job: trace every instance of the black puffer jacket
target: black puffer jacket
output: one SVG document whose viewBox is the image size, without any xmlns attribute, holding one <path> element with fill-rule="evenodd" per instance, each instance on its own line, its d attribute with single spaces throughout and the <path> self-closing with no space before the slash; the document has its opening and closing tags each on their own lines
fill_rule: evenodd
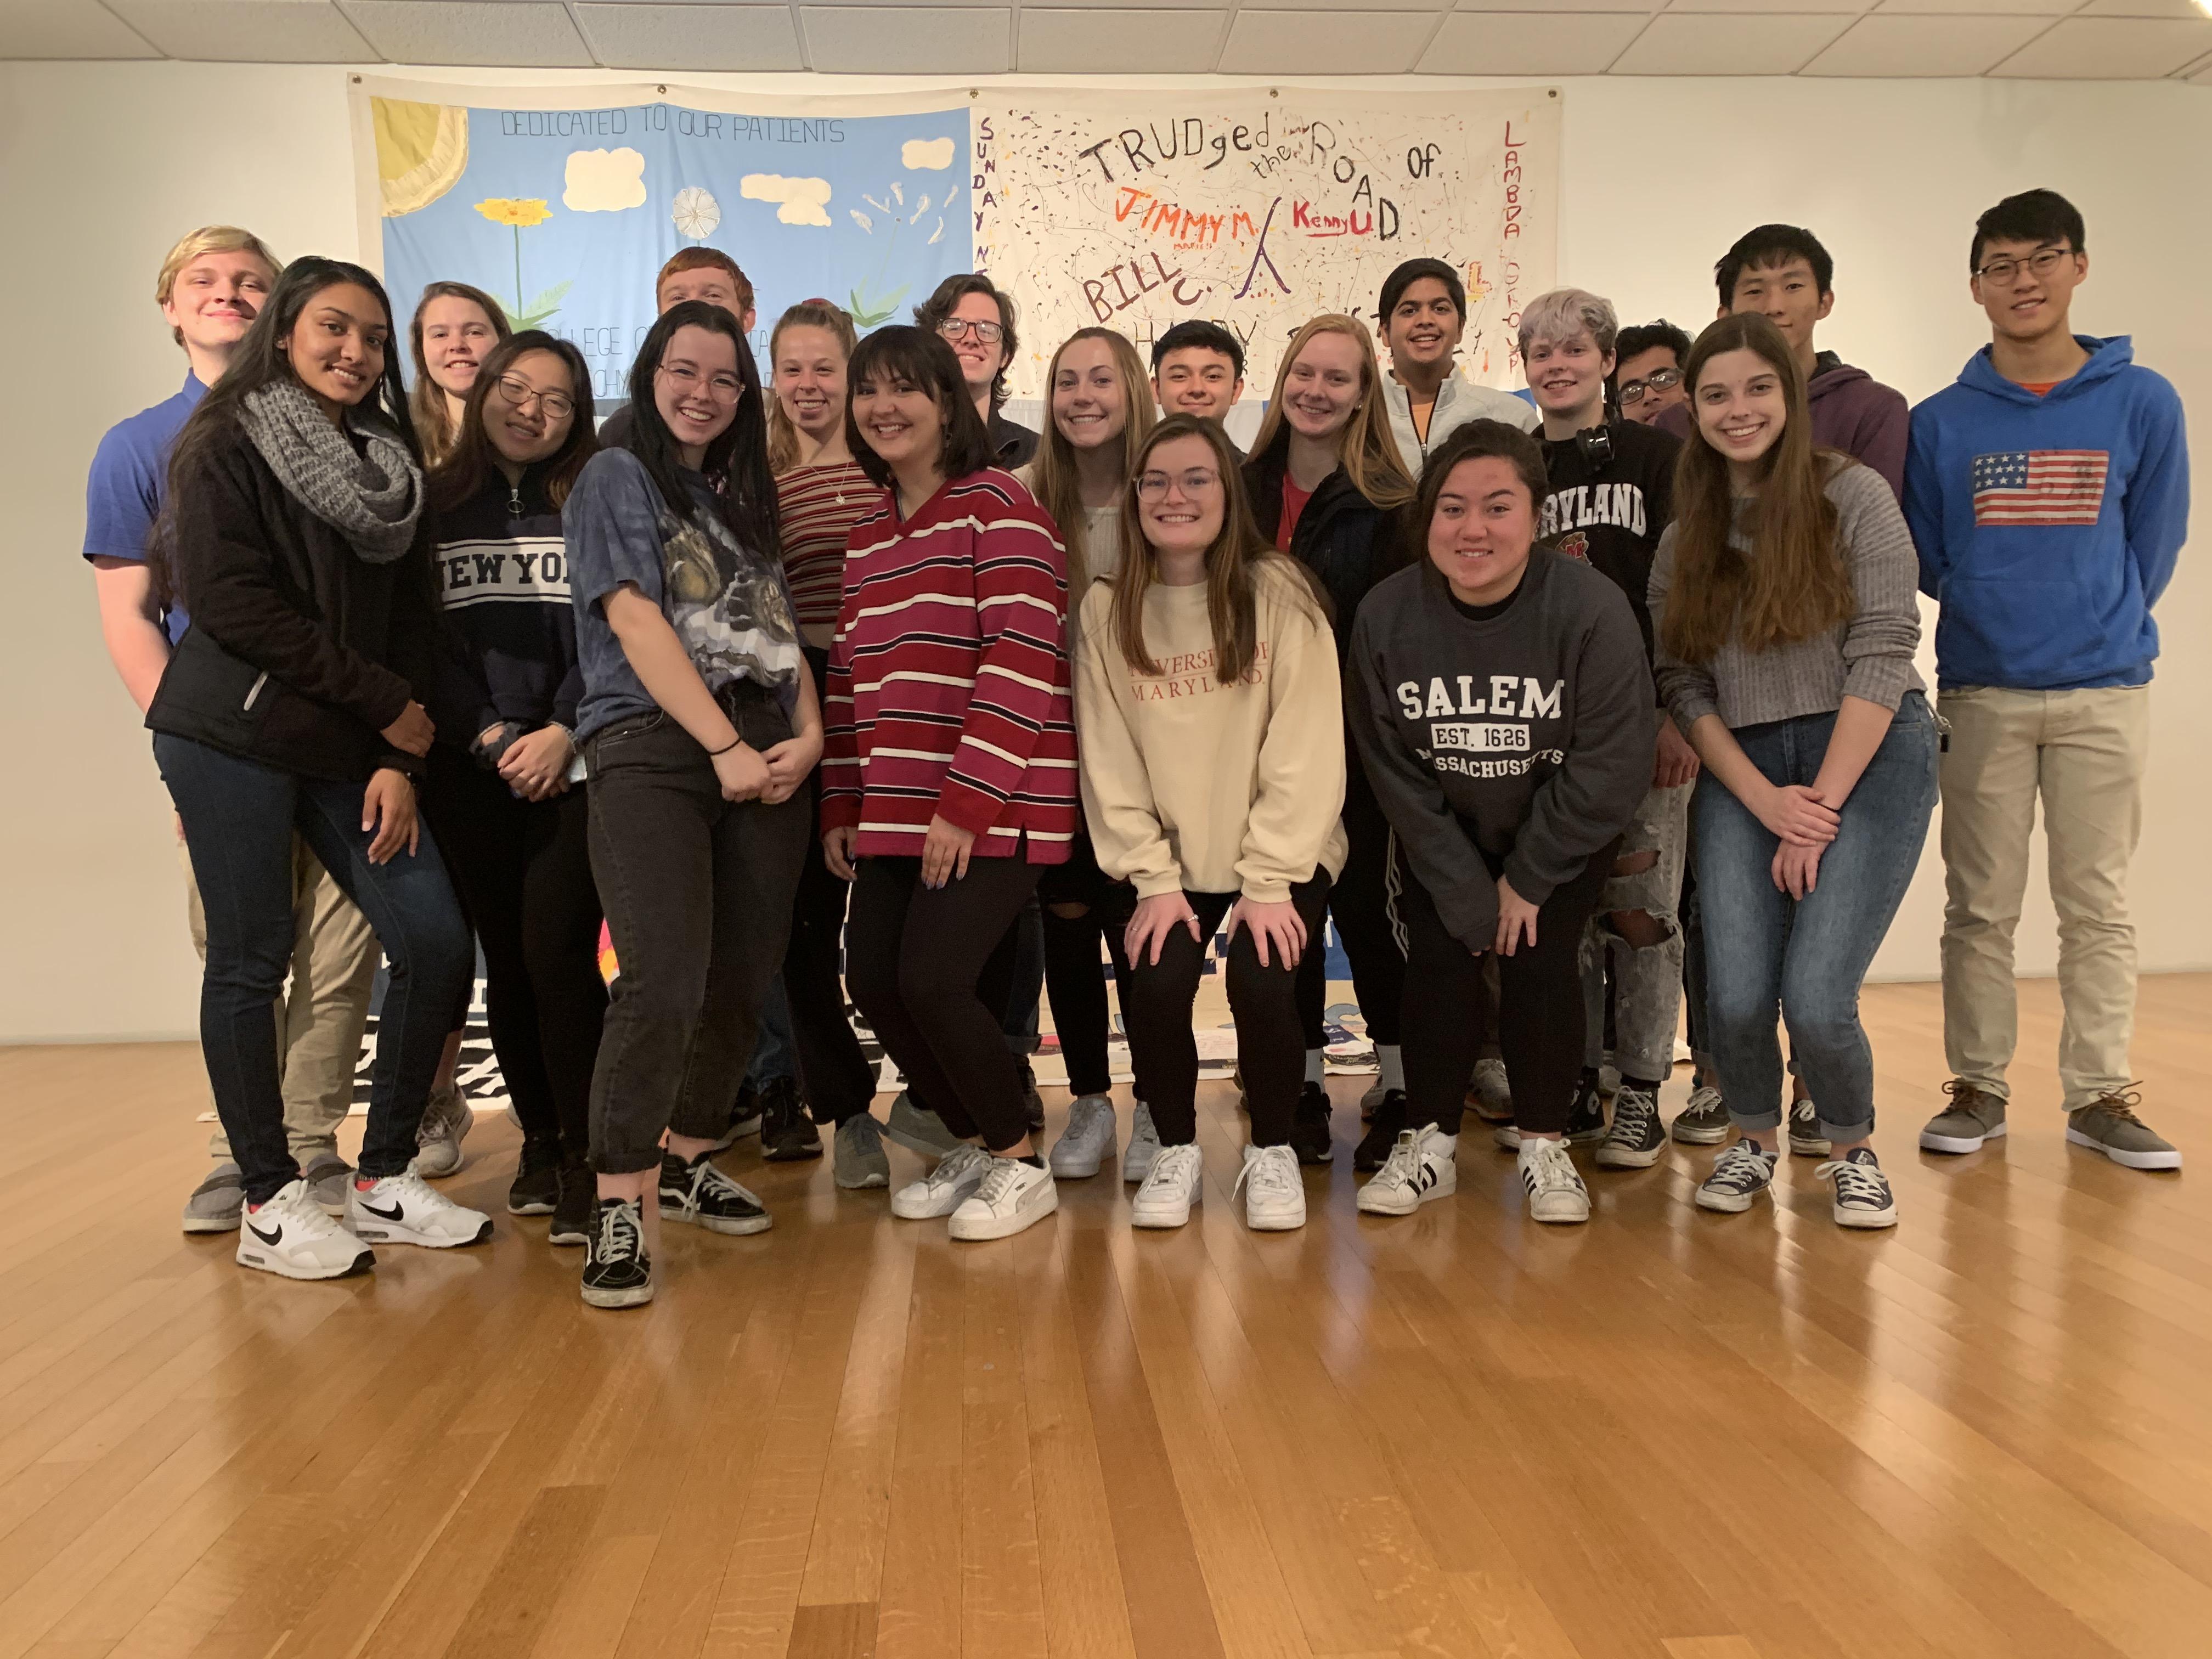
<svg viewBox="0 0 2212 1659">
<path fill-rule="evenodd" d="M 427 538 L 398 560 L 378 565 L 362 559 L 337 530 L 313 514 L 283 487 L 241 429 L 232 429 L 176 491 L 171 577 L 191 623 L 171 659 L 147 716 L 147 726 L 289 771 L 327 779 L 362 781 L 381 767 L 419 776 L 422 761 L 392 748 L 380 735 L 433 680 L 443 634 L 429 592 Z"/>
<path fill-rule="evenodd" d="M 1340 466 L 1316 486 L 1298 520 L 1288 551 L 1314 574 L 1329 599 L 1340 662 L 1344 660 L 1358 605 L 1371 587 L 1405 563 L 1401 512 L 1380 507 L 1363 496 Z M 1279 442 L 1267 453 L 1254 456 L 1244 464 L 1243 476 L 1257 526 L 1270 546 L 1274 544 L 1281 514 L 1283 478 L 1287 466 L 1287 444 Z"/>
</svg>

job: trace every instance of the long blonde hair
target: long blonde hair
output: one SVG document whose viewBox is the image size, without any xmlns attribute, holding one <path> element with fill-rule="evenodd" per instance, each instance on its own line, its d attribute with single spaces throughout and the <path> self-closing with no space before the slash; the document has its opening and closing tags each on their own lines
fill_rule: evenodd
<svg viewBox="0 0 2212 1659">
<path fill-rule="evenodd" d="M 782 334 L 792 327 L 814 327 L 836 336 L 848 365 L 858 342 L 854 323 L 847 312 L 823 299 L 813 298 L 794 303 L 778 319 L 771 335 L 769 358 L 770 392 L 768 420 L 768 458 L 770 474 L 780 477 L 798 466 L 802 435 L 786 413 L 781 398 L 773 390 L 776 358 Z M 840 410 L 838 418 L 842 432 L 844 411 Z"/>
<path fill-rule="evenodd" d="M 458 298 L 476 305 L 485 315 L 495 334 L 495 345 L 509 338 L 514 331 L 501 302 L 482 289 L 456 281 L 435 281 L 424 288 L 410 325 L 410 340 L 416 380 L 409 398 L 409 411 L 428 466 L 436 466 L 449 456 L 459 436 L 459 428 L 446 392 L 429 374 L 424 341 L 424 319 L 428 303 L 439 298 Z"/>
<path fill-rule="evenodd" d="M 1317 336 L 1330 333 L 1344 335 L 1358 343 L 1362 363 L 1362 396 L 1337 437 L 1340 464 L 1359 494 L 1375 507 L 1389 511 L 1401 507 L 1415 495 L 1415 484 L 1399 452 L 1392 429 L 1371 334 L 1361 320 L 1347 314 L 1329 313 L 1312 318 L 1297 331 L 1280 360 L 1272 396 L 1251 452 L 1255 458 L 1269 454 L 1277 446 L 1288 447 L 1290 429 L 1284 416 L 1284 397 L 1289 373 L 1307 345 Z"/>
<path fill-rule="evenodd" d="M 1044 430 L 1033 467 L 1034 496 L 1058 526 L 1066 552 L 1069 592 L 1079 604 L 1090 580 L 1087 514 L 1080 496 L 1076 453 L 1050 415 L 1050 398 L 1062 357 L 1073 344 L 1088 340 L 1106 341 L 1121 385 L 1127 414 L 1120 444 L 1120 471 L 1127 495 L 1131 491 L 1137 460 L 1158 418 L 1144 364 L 1131 343 L 1119 331 L 1102 327 L 1085 327 L 1068 337 L 1054 354 L 1045 380 L 1048 402 Z M 1124 555 L 1137 544 L 1124 538 Z"/>
</svg>

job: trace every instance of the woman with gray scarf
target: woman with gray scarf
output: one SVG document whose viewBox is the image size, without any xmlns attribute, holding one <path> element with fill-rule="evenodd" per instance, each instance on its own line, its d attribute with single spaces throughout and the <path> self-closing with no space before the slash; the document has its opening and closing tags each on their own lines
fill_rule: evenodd
<svg viewBox="0 0 2212 1659">
<path fill-rule="evenodd" d="M 297 1279 L 339 1277 L 372 1267 L 374 1243 L 447 1247 L 488 1239 L 490 1219 L 448 1201 L 411 1171 L 417 1128 L 451 1016 L 473 966 L 469 932 L 428 827 L 416 818 L 416 786 L 434 731 L 415 688 L 429 684 L 441 638 L 417 546 L 424 486 L 391 345 L 391 308 L 377 278 L 356 265 L 310 257 L 287 268 L 231 364 L 179 435 L 171 462 L 167 507 L 153 536 L 156 582 L 192 613 L 148 714 L 157 761 L 179 812 L 208 919 L 200 1036 L 218 1113 L 239 1164 L 247 1201 L 236 1255 L 240 1264 Z M 292 953 L 292 842 L 295 831 L 372 923 L 389 962 L 366 1136 L 339 1218 L 325 1214 L 301 1180 L 283 1127 L 274 1009 Z"/>
</svg>

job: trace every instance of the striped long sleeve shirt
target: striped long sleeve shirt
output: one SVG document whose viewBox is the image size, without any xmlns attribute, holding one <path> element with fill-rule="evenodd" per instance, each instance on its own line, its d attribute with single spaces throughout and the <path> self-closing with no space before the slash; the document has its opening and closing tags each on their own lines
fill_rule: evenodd
<svg viewBox="0 0 2212 1659">
<path fill-rule="evenodd" d="M 894 496 L 853 528 L 848 542 L 840 611 L 829 661 L 821 810 L 823 828 L 855 828 L 857 855 L 919 856 L 933 815 L 975 833 L 975 856 L 1024 856 L 1034 864 L 1065 862 L 1077 822 L 1078 776 L 1065 621 L 1067 599 L 1065 555 L 1049 520 L 1022 485 L 1006 472 L 988 469 L 951 482 L 908 520 L 899 521 Z"/>
</svg>

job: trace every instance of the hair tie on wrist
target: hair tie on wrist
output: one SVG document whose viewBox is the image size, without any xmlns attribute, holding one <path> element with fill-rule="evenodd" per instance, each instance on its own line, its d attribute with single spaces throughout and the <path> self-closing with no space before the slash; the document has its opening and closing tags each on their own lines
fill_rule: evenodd
<svg viewBox="0 0 2212 1659">
<path fill-rule="evenodd" d="M 707 751 L 711 759 L 728 752 L 743 744 L 744 741 L 741 734 L 730 744 L 716 750 Z"/>
</svg>

